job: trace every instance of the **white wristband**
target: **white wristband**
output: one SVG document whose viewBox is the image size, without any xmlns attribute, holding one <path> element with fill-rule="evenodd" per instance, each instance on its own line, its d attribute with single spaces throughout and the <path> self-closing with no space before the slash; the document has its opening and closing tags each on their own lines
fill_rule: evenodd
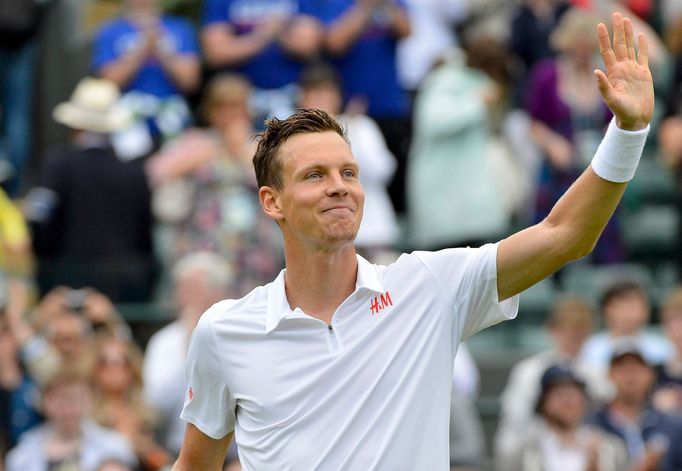
<svg viewBox="0 0 682 471">
<path fill-rule="evenodd" d="M 604 180 L 620 183 L 627 182 L 633 178 L 642 153 L 650 127 L 636 131 L 628 131 L 620 129 L 613 118 L 610 124 L 604 138 L 600 144 L 591 163 L 592 168 L 596 174 Z"/>
</svg>

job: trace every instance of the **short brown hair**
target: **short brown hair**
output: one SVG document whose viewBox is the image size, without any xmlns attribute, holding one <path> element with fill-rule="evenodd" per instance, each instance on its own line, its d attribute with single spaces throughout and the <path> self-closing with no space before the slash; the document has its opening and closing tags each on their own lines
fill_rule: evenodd
<svg viewBox="0 0 682 471">
<path fill-rule="evenodd" d="M 594 328 L 594 311 L 588 302 L 578 296 L 567 295 L 567 296 L 559 298 L 552 308 L 551 314 L 547 320 L 547 327 L 552 328 L 575 327 L 591 330 Z"/>
<path fill-rule="evenodd" d="M 336 132 L 348 143 L 348 139 L 345 130 L 335 118 L 326 112 L 318 109 L 299 109 L 288 118 L 283 120 L 273 118 L 266 121 L 265 130 L 255 135 L 258 144 L 253 161 L 258 187 L 267 186 L 282 190 L 282 166 L 278 156 L 279 148 L 291 137 L 298 134 L 311 133 L 318 133 L 330 131 Z"/>
</svg>

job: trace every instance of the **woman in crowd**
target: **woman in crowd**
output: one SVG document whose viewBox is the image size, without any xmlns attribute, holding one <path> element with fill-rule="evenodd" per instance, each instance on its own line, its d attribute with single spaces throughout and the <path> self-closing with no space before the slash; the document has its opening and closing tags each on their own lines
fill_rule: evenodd
<svg viewBox="0 0 682 471">
<path fill-rule="evenodd" d="M 100 426 L 114 429 L 126 437 L 133 445 L 140 462 L 146 470 L 157 470 L 170 463 L 171 459 L 165 450 L 155 442 L 153 431 L 155 423 L 155 417 L 151 409 L 145 404 L 142 394 L 142 354 L 133 343 L 109 336 L 98 339 L 95 349 L 96 354 L 91 377 L 93 392 L 93 417 Z"/>
<path fill-rule="evenodd" d="M 594 84 L 594 71 L 597 65 L 594 58 L 599 46 L 594 31 L 597 20 L 591 13 L 577 9 L 572 9 L 564 15 L 551 37 L 552 46 L 560 53 L 556 58 L 539 63 L 532 71 L 527 92 L 527 108 L 532 120 L 530 132 L 532 139 L 541 151 L 545 159 L 540 170 L 536 200 L 535 223 L 545 218 L 554 204 L 587 165 L 596 150 L 602 130 L 609 122 L 611 115 Z M 624 261 L 624 252 L 616 214 L 608 224 L 592 255 L 594 262 L 611 263 Z"/>
<path fill-rule="evenodd" d="M 152 157 L 148 170 L 155 192 L 157 216 L 171 224 L 172 239 L 169 260 L 174 262 L 189 252 L 208 251 L 223 255 L 235 271 L 239 286 L 235 287 L 237 295 L 244 294 L 255 286 L 270 281 L 281 268 L 282 258 L 279 240 L 275 225 L 263 215 L 258 201 L 256 180 L 250 161 L 255 149 L 252 138 L 253 128 L 249 106 L 250 86 L 243 78 L 231 75 L 220 75 L 214 77 L 207 85 L 200 109 L 202 117 L 210 126 L 204 130 L 192 129 Z"/>
</svg>

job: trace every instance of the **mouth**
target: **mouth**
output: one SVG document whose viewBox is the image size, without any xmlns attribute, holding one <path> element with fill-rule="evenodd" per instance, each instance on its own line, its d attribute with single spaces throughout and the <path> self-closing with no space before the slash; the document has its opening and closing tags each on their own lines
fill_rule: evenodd
<svg viewBox="0 0 682 471">
<path fill-rule="evenodd" d="M 348 212 L 352 213 L 356 211 L 352 208 L 347 206 L 335 206 L 323 210 L 322 213 L 335 213 Z"/>
</svg>

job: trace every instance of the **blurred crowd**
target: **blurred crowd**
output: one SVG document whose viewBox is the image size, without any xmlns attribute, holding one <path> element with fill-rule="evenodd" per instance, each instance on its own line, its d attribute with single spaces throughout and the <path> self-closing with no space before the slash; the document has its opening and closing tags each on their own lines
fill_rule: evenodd
<svg viewBox="0 0 682 471">
<path fill-rule="evenodd" d="M 635 31 L 647 34 L 658 103 L 648 150 L 682 190 L 682 3 L 675 0 L 287 0 L 91 0 L 82 3 L 100 14 L 91 38 L 90 69 L 50 115 L 69 131 L 60 146 L 39 150 L 33 124 L 40 55 L 51 53 L 41 34 L 46 17 L 60 0 L 0 0 L 0 445 L 0 471 L 157 470 L 171 466 L 182 444 L 184 425 L 178 417 L 186 395 L 184 363 L 189 337 L 202 312 L 220 299 L 239 297 L 276 277 L 284 263 L 278 227 L 261 213 L 251 159 L 264 119 L 284 118 L 297 108 L 319 108 L 339 117 L 348 132 L 366 196 L 363 222 L 356 242 L 359 252 L 374 263 L 389 263 L 400 251 L 481 245 L 541 219 L 588 164 L 611 117 L 595 86 L 593 71 L 601 65 L 594 26 L 617 10 L 632 18 Z M 667 289 L 656 303 L 659 324 L 652 328 L 652 292 L 636 280 L 622 278 L 605 285 L 597 308 L 581 294 L 561 297 L 547 314 L 546 328 L 551 347 L 514 365 L 500 400 L 499 424 L 493 442 L 487 443 L 475 406 L 480 385 L 478 369 L 465 345 L 459 351 L 453 373 L 450 443 L 452 469 L 516 471 L 682 471 L 682 287 Z M 629 260 L 621 214 L 617 211 L 586 264 L 617 267 Z M 172 320 L 147 338 L 118 311 L 130 304 L 161 305 L 175 313 Z M 171 15 L 164 7 L 175 2 L 195 15 Z M 682 279 L 682 240 L 679 236 L 675 279 Z M 225 470 L 240 469 L 234 447 L 225 461 Z M 682 199 L 670 202 L 682 216 Z M 551 282 L 561 291 L 562 273 Z"/>
</svg>

